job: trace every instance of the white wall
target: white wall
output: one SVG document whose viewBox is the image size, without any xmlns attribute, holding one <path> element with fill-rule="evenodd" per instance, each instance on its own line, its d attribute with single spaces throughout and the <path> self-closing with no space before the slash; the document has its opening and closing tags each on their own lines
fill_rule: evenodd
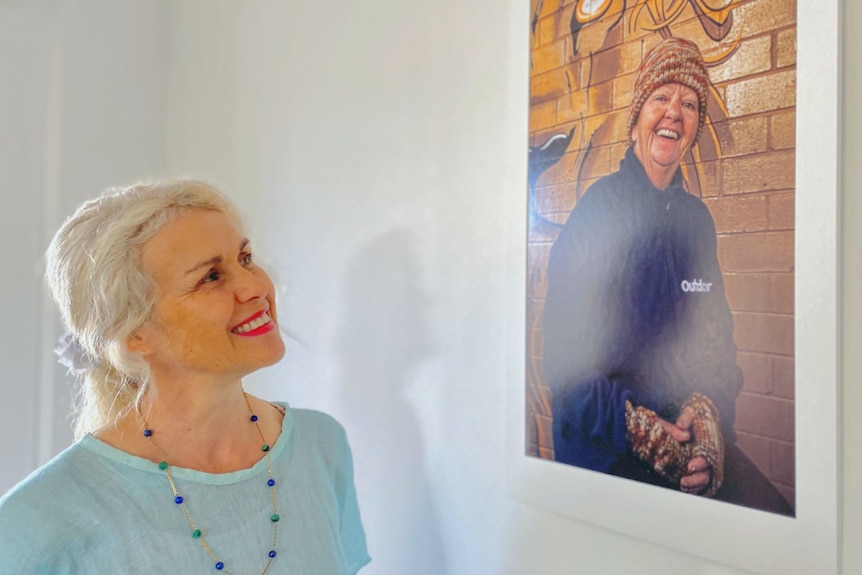
<svg viewBox="0 0 862 575">
<path fill-rule="evenodd" d="M 372 555 L 370 574 L 683 573 L 734 575 L 740 571 L 529 508 L 506 495 L 503 457 L 507 382 L 522 376 L 524 193 L 527 89 L 528 3 L 481 0 L 429 2 L 257 1 L 254 5 L 188 0 L 174 4 L 168 165 L 172 171 L 206 176 L 227 189 L 249 213 L 250 229 L 286 287 L 281 314 L 297 339 L 282 364 L 253 380 L 259 393 L 334 412 L 347 427 L 354 447 L 359 492 Z"/>
<path fill-rule="evenodd" d="M 859 295 L 862 284 L 862 188 L 862 99 L 862 10 L 862 4 L 854 0 L 846 0 L 844 4 L 843 38 L 844 44 L 843 67 L 842 162 L 844 191 L 840 208 L 842 216 L 843 238 L 841 259 L 843 276 L 842 287 L 842 307 L 843 313 L 841 331 L 843 337 L 842 372 L 842 421 L 843 527 L 843 573 L 849 575 L 862 572 L 862 500 L 862 418 L 858 415 L 862 403 L 862 387 L 859 383 L 859 375 L 862 371 L 862 301 Z"/>
<path fill-rule="evenodd" d="M 354 448 L 359 493 L 373 559 L 368 575 L 415 575 L 620 573 L 730 575 L 740 571 L 531 508 L 505 495 L 504 445 L 507 382 L 522 376 L 524 197 L 527 84 L 528 2 L 478 0 L 350 1 L 279 0 L 69 1 L 4 1 L 0 7 L 0 73 L 20 79 L 12 92 L 0 92 L 0 121 L 3 125 L 0 189 L 15 209 L 4 212 L 0 232 L 18 274 L 0 274 L 4 378 L 0 379 L 0 491 L 69 438 L 42 397 L 63 397 L 62 382 L 46 353 L 55 319 L 43 304 L 39 265 L 50 234 L 76 203 L 105 186 L 165 172 L 203 177 L 223 187 L 247 212 L 249 231 L 285 286 L 280 314 L 296 338 L 284 362 L 253 379 L 256 392 L 332 412 L 346 425 Z M 859 385 L 845 385 L 845 474 L 845 573 L 862 572 L 859 479 Z M 859 349 L 862 316 L 851 286 L 860 278 L 860 200 L 849 194 L 845 198 L 846 349 Z M 850 104 L 844 120 L 845 183 L 852 191 L 862 185 L 860 112 Z M 860 102 L 862 44 L 848 35 L 846 103 Z M 846 27 L 862 28 L 862 12 L 848 0 Z M 846 381 L 862 367 L 850 352 L 844 356 Z"/>
<path fill-rule="evenodd" d="M 60 334 L 57 314 L 44 289 L 42 255 L 59 223 L 81 202 L 108 186 L 163 173 L 166 115 L 168 29 L 165 2 L 145 0 L 5 0 L 0 3 L 0 78 L 0 191 L 5 209 L 0 210 L 0 245 L 4 245 L 4 270 L 0 277 L 0 365 L 4 366 L 0 386 L 0 492 L 4 492 L 24 475 L 69 444 L 72 437 L 67 417 L 71 388 L 51 350 Z"/>
</svg>

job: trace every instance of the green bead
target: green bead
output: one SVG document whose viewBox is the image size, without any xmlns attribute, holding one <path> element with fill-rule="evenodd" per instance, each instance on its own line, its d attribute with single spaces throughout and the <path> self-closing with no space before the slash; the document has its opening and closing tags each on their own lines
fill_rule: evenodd
<svg viewBox="0 0 862 575">
<path fill-rule="evenodd" d="M 270 450 L 270 446 L 267 444 L 263 444 L 262 449 L 263 452 L 267 452 Z"/>
<path fill-rule="evenodd" d="M 271 517 L 271 521 L 274 522 L 278 522 L 280 518 L 281 517 L 277 514 L 273 514 Z"/>
<path fill-rule="evenodd" d="M 160 470 L 166 470 L 168 467 L 168 463 L 165 461 L 161 461 L 158 466 Z"/>
<path fill-rule="evenodd" d="M 201 532 L 199 529 L 195 529 L 192 534 L 193 538 L 198 539 L 201 537 Z"/>
</svg>

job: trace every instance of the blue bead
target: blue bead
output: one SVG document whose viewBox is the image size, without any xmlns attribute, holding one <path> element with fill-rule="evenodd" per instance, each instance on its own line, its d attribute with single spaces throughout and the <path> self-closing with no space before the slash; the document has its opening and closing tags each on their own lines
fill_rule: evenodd
<svg viewBox="0 0 862 575">
<path fill-rule="evenodd" d="M 277 554 L 275 550 L 271 550 L 268 555 L 269 555 L 270 558 L 275 558 Z"/>
<path fill-rule="evenodd" d="M 182 496 L 177 496 L 175 499 L 175 503 L 179 505 L 180 504 L 182 504 L 184 500 Z"/>
<path fill-rule="evenodd" d="M 224 563 L 222 562 L 217 562 L 215 565 L 216 570 L 223 570 L 224 566 Z"/>
<path fill-rule="evenodd" d="M 148 429 L 144 429 L 143 434 L 145 437 L 149 437 L 152 436 L 152 430 Z"/>
<path fill-rule="evenodd" d="M 258 421 L 258 416 L 253 414 L 250 418 L 251 421 L 254 422 Z"/>
<path fill-rule="evenodd" d="M 275 485 L 275 483 L 274 479 L 270 479 L 267 481 L 267 485 L 271 487 Z"/>
</svg>

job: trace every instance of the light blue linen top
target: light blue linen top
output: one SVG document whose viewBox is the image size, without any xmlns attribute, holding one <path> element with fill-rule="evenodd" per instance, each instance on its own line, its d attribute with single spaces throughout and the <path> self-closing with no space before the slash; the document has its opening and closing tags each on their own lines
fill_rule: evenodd
<svg viewBox="0 0 862 575">
<path fill-rule="evenodd" d="M 226 569 L 218 572 L 177 505 L 164 473 L 153 462 L 122 452 L 89 435 L 75 443 L 0 499 L 0 574 L 208 574 L 258 575 L 265 568 L 272 545 L 272 504 L 265 456 L 252 468 L 224 474 L 213 474 L 182 468 L 171 468 L 175 481 L 191 516 Z M 286 409 L 281 435 L 270 451 L 279 512 L 277 554 L 267 574 L 352 575 L 370 561 L 355 495 L 351 454 L 343 428 L 327 414 L 308 410 L 294 410 L 282 404 Z"/>
</svg>

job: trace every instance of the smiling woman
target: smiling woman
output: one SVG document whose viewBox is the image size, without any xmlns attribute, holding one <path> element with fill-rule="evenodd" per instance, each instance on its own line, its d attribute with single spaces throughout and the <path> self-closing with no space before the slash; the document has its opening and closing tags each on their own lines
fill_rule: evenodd
<svg viewBox="0 0 862 575">
<path fill-rule="evenodd" d="M 713 220 L 703 201 L 688 192 L 680 168 L 682 159 L 696 141 L 705 122 L 709 81 L 707 70 L 697 45 L 681 38 L 667 38 L 654 47 L 642 61 L 635 81 L 628 123 L 629 145 L 618 171 L 596 181 L 578 201 L 550 251 L 543 328 L 545 377 L 552 394 L 554 458 L 558 461 L 690 493 L 784 514 L 793 513 L 785 500 L 735 444 L 735 402 L 742 385 L 742 374 L 736 362 L 733 323 L 716 254 L 716 234 Z"/>
<path fill-rule="evenodd" d="M 119 189 L 84 204 L 58 231 L 47 254 L 47 277 L 70 333 L 71 349 L 81 349 L 76 365 L 84 377 L 76 428 L 77 442 L 0 499 L 0 559 L 4 572 L 41 573 L 244 572 L 353 574 L 369 561 L 353 485 L 350 451 L 342 427 L 327 415 L 258 399 L 244 392 L 241 378 L 282 358 L 285 349 L 278 327 L 274 287 L 267 273 L 254 261 L 251 246 L 232 207 L 218 192 L 201 182 L 177 181 Z"/>
</svg>

